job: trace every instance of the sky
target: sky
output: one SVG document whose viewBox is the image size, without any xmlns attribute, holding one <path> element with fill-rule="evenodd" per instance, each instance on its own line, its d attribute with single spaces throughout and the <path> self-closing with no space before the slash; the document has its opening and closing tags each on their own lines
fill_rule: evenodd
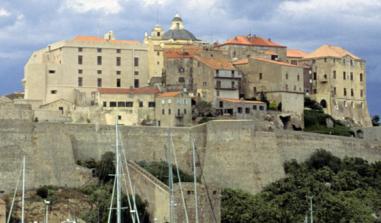
<svg viewBox="0 0 381 223">
<path fill-rule="evenodd" d="M 77 35 L 96 35 L 101 36 L 112 29 L 118 39 L 133 39 L 142 41 L 146 32 L 150 32 L 154 25 L 159 24 L 168 29 L 171 20 L 177 12 L 181 15 L 185 23 L 186 28 L 192 32 L 200 39 L 207 41 L 223 41 L 236 35 L 254 34 L 271 39 L 289 47 L 311 51 L 324 44 L 329 44 L 341 46 L 367 61 L 367 93 L 369 109 L 372 115 L 381 114 L 381 66 L 381 0 L 0 0 L 0 95 L 16 91 L 22 91 L 23 68 L 33 51 L 43 48 L 54 42 L 72 38 Z"/>
</svg>

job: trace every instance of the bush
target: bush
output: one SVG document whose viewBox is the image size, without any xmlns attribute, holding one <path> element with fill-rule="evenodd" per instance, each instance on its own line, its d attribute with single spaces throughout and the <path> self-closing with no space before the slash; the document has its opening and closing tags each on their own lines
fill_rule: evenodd
<svg viewBox="0 0 381 223">
<path fill-rule="evenodd" d="M 320 169 L 326 166 L 336 173 L 338 172 L 338 171 L 341 167 L 341 160 L 338 158 L 332 155 L 332 153 L 324 150 L 319 150 L 315 152 L 314 152 L 310 158 L 306 161 L 307 167 L 311 169 Z"/>
<path fill-rule="evenodd" d="M 43 199 L 44 199 L 48 198 L 49 194 L 49 191 L 47 186 L 43 186 L 41 187 L 36 190 L 36 194 Z"/>
</svg>

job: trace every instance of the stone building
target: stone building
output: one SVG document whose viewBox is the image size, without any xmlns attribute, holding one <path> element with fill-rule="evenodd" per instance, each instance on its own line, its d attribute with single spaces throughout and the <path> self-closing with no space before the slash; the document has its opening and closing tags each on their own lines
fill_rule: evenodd
<svg viewBox="0 0 381 223">
<path fill-rule="evenodd" d="M 128 88 L 132 87 L 136 88 L 148 85 L 148 76 L 147 47 L 137 41 L 123 40 L 116 40 L 112 32 L 108 32 L 104 38 L 92 36 L 78 36 L 73 39 L 50 44 L 47 48 L 34 52 L 25 66 L 25 70 L 23 82 L 25 90 L 25 99 L 36 106 L 42 105 L 62 99 L 70 102 L 76 105 L 86 106 L 93 105 L 95 101 L 95 96 L 98 88 L 102 87 L 107 88 Z"/>
<path fill-rule="evenodd" d="M 295 49 L 287 49 L 287 62 L 294 65 L 298 65 L 303 58 L 307 55 L 307 53 L 301 50 Z"/>
<path fill-rule="evenodd" d="M 219 45 L 216 47 L 221 49 L 232 59 L 239 59 L 261 57 L 267 59 L 285 61 L 287 60 L 287 47 L 279 44 L 275 42 L 270 39 L 266 39 L 255 35 L 249 35 L 247 36 L 237 36 L 231 39 L 230 39 Z"/>
<path fill-rule="evenodd" d="M 218 106 L 216 106 L 216 110 L 219 115 L 225 116 L 229 116 L 239 118 L 251 118 L 260 112 L 265 112 L 267 111 L 267 107 L 265 102 L 259 101 L 252 101 L 239 99 L 219 98 L 218 99 Z"/>
<path fill-rule="evenodd" d="M 175 92 L 167 92 L 159 94 L 156 98 L 156 107 L 155 111 L 156 115 L 156 119 L 159 126 L 167 127 L 172 126 L 186 126 L 191 124 L 192 120 L 192 115 L 191 98 L 186 92 L 180 91 Z"/>
<path fill-rule="evenodd" d="M 119 124 L 128 125 L 132 125 L 151 124 L 156 125 L 155 120 L 155 98 L 158 93 L 160 93 L 159 89 L 155 87 L 143 87 L 141 88 L 99 88 L 97 98 L 97 104 L 102 107 L 104 116 L 106 124 L 115 124 L 116 118 L 117 116 Z"/>
<path fill-rule="evenodd" d="M 160 25 L 156 25 L 152 30 L 150 35 L 145 34 L 144 42 L 148 48 L 148 52 L 149 70 L 150 78 L 155 77 L 161 77 L 163 72 L 164 64 L 164 58 L 163 53 L 164 49 L 173 48 L 180 48 L 184 46 L 196 44 L 201 41 L 195 37 L 193 33 L 185 29 L 184 23 L 180 15 L 176 14 L 174 18 L 172 19 L 170 27 L 168 31 L 165 31 Z"/>
<path fill-rule="evenodd" d="M 298 119 L 302 120 L 304 109 L 304 92 L 303 71 L 303 67 L 296 66 L 288 63 L 260 58 L 250 58 L 237 61 L 233 64 L 242 72 L 243 77 L 242 86 L 243 92 L 246 99 L 253 98 L 259 99 L 263 93 L 270 103 L 271 109 L 277 109 L 283 112 L 292 113 Z"/>
<path fill-rule="evenodd" d="M 365 127 L 371 126 L 371 120 L 369 115 L 366 97 L 366 69 L 364 60 L 344 49 L 340 47 L 329 45 L 323 45 L 314 51 L 306 55 L 301 62 L 305 66 L 309 66 L 312 71 L 312 92 L 311 97 L 321 104 L 325 112 L 340 120 L 351 120 L 354 124 Z"/>
<path fill-rule="evenodd" d="M 302 62 L 303 58 L 307 55 L 307 53 L 301 50 L 295 49 L 287 49 L 287 59 L 288 63 L 295 65 L 301 66 L 303 67 L 303 71 L 304 89 L 305 93 L 308 97 L 312 92 L 313 90 L 312 87 L 312 71 L 310 66 L 306 65 Z"/>
</svg>

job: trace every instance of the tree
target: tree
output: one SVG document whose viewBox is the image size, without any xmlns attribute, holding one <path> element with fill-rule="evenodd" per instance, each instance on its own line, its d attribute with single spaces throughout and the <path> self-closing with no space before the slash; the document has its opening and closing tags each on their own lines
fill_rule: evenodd
<svg viewBox="0 0 381 223">
<path fill-rule="evenodd" d="M 380 120 L 380 119 L 379 115 L 376 115 L 372 117 L 372 125 L 375 126 L 380 126 L 380 122 L 379 124 Z"/>
<path fill-rule="evenodd" d="M 211 104 L 211 103 L 204 101 L 201 101 L 197 102 L 194 108 L 196 114 L 198 114 L 198 116 L 204 117 L 209 116 L 213 116 L 214 112 L 214 110 Z"/>
<path fill-rule="evenodd" d="M 100 161 L 96 166 L 95 172 L 97 177 L 98 177 L 101 184 L 104 184 L 111 181 L 114 177 L 111 175 L 115 174 L 115 166 L 114 162 L 115 158 L 115 154 L 112 152 L 107 152 L 103 154 Z"/>
</svg>

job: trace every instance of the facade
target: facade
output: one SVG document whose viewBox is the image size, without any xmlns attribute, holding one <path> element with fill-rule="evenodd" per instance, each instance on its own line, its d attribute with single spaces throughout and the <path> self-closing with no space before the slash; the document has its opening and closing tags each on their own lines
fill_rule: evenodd
<svg viewBox="0 0 381 223">
<path fill-rule="evenodd" d="M 159 94 L 156 98 L 156 119 L 158 123 L 158 126 L 166 127 L 175 126 L 186 126 L 191 124 L 192 120 L 192 111 L 191 98 L 186 92 L 178 91 L 176 92 L 167 92 Z"/>
<path fill-rule="evenodd" d="M 158 88 L 154 87 L 145 87 L 141 88 L 99 88 L 97 98 L 97 104 L 102 107 L 105 120 L 106 124 L 115 124 L 116 118 L 117 118 L 119 124 L 128 125 L 132 125 L 151 124 L 155 125 L 155 101 L 156 95 L 161 92 Z"/>
<path fill-rule="evenodd" d="M 243 91 L 246 99 L 253 98 L 259 99 L 263 93 L 272 106 L 276 106 L 271 109 L 278 109 L 283 112 L 287 112 L 295 114 L 301 119 L 304 111 L 304 95 L 303 68 L 298 66 L 283 62 L 282 62 L 260 58 L 250 58 L 237 61 L 233 64 L 243 73 L 242 84 Z"/>
<path fill-rule="evenodd" d="M 252 58 L 259 57 L 267 59 L 285 61 L 287 60 L 287 50 L 286 46 L 283 46 L 275 42 L 270 39 L 266 39 L 255 35 L 250 35 L 246 36 L 237 36 L 224 42 L 224 43 L 216 47 L 222 50 L 232 59 L 237 59 Z"/>
<path fill-rule="evenodd" d="M 97 88 L 103 87 L 108 88 L 114 87 L 119 88 L 140 87 L 148 85 L 148 74 L 147 47 L 135 41 L 123 40 L 115 40 L 111 31 L 103 38 L 88 36 L 78 36 L 71 40 L 63 41 L 49 45 L 47 48 L 34 52 L 25 66 L 25 72 L 23 81 L 25 90 L 25 99 L 30 101 L 42 105 L 61 99 L 74 103 L 76 105 L 88 106 L 94 104 Z"/>
<path fill-rule="evenodd" d="M 265 103 L 261 101 L 254 101 L 235 99 L 219 98 L 218 101 L 218 105 L 216 109 L 217 113 L 223 116 L 231 116 L 241 118 L 248 118 L 252 117 L 258 113 L 259 112 L 266 112 L 267 110 L 266 103 Z"/>
<path fill-rule="evenodd" d="M 354 124 L 365 127 L 371 126 L 371 121 L 368 110 L 366 98 L 366 74 L 365 61 L 344 49 L 336 46 L 324 45 L 304 57 L 301 62 L 310 67 L 312 71 L 312 92 L 311 97 L 320 103 L 326 113 L 332 115 L 335 119 L 344 120 L 351 120 Z"/>
<path fill-rule="evenodd" d="M 196 44 L 200 42 L 190 31 L 186 30 L 182 18 L 177 13 L 173 19 L 172 18 L 170 29 L 166 32 L 160 25 L 156 25 L 149 36 L 146 32 L 144 42 L 147 45 L 148 49 L 149 72 L 150 78 L 155 77 L 161 77 L 164 67 L 164 57 L 163 52 L 165 49 L 180 48 L 184 46 Z"/>
</svg>

